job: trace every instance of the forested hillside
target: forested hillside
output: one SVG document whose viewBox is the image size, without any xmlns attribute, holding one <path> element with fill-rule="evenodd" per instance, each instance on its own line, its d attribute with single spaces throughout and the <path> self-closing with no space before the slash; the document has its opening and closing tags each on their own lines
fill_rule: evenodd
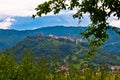
<svg viewBox="0 0 120 80">
<path fill-rule="evenodd" d="M 55 26 L 53 27 L 48 27 L 32 30 L 19 31 L 15 30 L 0 30 L 0 51 L 4 49 L 12 47 L 14 45 L 20 41 L 22 41 L 25 37 L 35 35 L 39 33 L 43 33 L 45 35 L 53 34 L 59 36 L 68 36 L 68 33 L 70 33 L 70 36 L 76 38 L 76 37 L 80 37 L 81 36 L 80 33 L 84 31 L 86 28 L 84 27 L 69 27 L 59 26 Z M 103 45 L 103 48 L 114 53 L 120 53 L 119 46 L 120 42 L 119 39 L 120 41 L 120 36 L 111 30 L 108 31 L 108 32 L 110 36 L 108 41 L 106 43 L 104 47 Z"/>
<path fill-rule="evenodd" d="M 32 30 L 19 31 L 15 30 L 0 30 L 0 44 L 1 42 L 0 46 L 2 47 L 0 47 L 0 51 L 3 49 L 11 47 L 20 41 L 22 41 L 25 37 L 33 35 L 35 35 L 42 32 L 43 34 L 44 32 L 44 35 L 54 34 L 60 36 L 64 36 L 62 35 L 67 36 L 69 31 L 71 33 L 71 37 L 79 37 L 80 35 L 78 34 L 84 30 L 84 28 L 74 27 L 69 27 L 59 26 L 55 26 L 53 27 L 49 27 L 43 28 Z M 6 45 L 4 46 L 6 47 L 2 46 L 1 44 L 2 44 Z"/>
<path fill-rule="evenodd" d="M 29 36 L 27 37 L 22 41 L 18 43 L 16 43 L 18 44 L 7 50 L 9 52 L 15 53 L 17 61 L 18 60 L 20 60 L 23 54 L 22 54 L 26 48 L 27 49 L 30 50 L 30 51 L 36 58 L 43 57 L 43 56 L 49 58 L 51 58 L 54 54 L 58 54 L 63 61 L 68 61 L 69 63 L 69 58 L 70 56 L 73 57 L 74 61 L 77 62 L 82 61 L 80 60 L 84 61 L 86 57 L 87 47 L 86 48 L 87 44 L 86 42 L 80 42 L 76 44 L 75 40 L 74 42 L 69 40 L 63 39 L 57 39 L 51 38 L 47 36 L 43 37 L 35 36 Z M 90 61 L 90 65 L 95 65 L 104 64 L 104 63 L 108 65 L 120 65 L 120 58 L 120 54 L 114 54 L 107 51 L 103 49 L 99 49 L 96 56 Z"/>
</svg>

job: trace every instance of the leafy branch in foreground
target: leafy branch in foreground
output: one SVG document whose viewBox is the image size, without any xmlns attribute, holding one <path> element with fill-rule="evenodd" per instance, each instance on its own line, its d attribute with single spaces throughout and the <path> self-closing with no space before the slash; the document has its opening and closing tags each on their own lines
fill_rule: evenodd
<svg viewBox="0 0 120 80">
<path fill-rule="evenodd" d="M 42 14 L 45 14 L 46 16 L 47 13 L 54 12 L 52 13 L 57 14 L 62 10 L 70 10 L 70 11 L 75 9 L 76 7 L 78 10 L 73 16 L 73 18 L 78 18 L 80 21 L 84 16 L 82 15 L 88 13 L 91 21 L 91 23 L 86 30 L 82 33 L 80 33 L 84 36 L 83 37 L 87 39 L 89 43 L 89 47 L 88 56 L 92 57 L 93 56 L 95 51 L 101 46 L 104 45 L 105 41 L 109 38 L 107 31 L 110 29 L 114 30 L 116 33 L 120 34 L 120 30 L 115 27 L 110 26 L 108 22 L 107 21 L 109 17 L 114 16 L 118 18 L 119 20 L 120 16 L 120 1 L 118 0 L 51 0 L 47 1 L 42 4 L 38 5 L 38 7 L 34 10 L 36 10 L 36 14 L 33 15 L 33 18 L 37 17 L 35 16 L 40 16 L 41 18 Z"/>
</svg>

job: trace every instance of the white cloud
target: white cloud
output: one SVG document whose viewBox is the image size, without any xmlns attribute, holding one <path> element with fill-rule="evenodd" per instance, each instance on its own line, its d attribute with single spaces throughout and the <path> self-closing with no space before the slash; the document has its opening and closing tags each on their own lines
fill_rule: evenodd
<svg viewBox="0 0 120 80">
<path fill-rule="evenodd" d="M 47 0 L 0 0 L 0 18 L 10 17 L 17 16 L 24 16 L 22 17 L 30 16 L 35 13 L 35 10 L 34 9 L 40 4 L 46 1 L 49 1 Z M 59 13 L 62 14 L 76 13 L 76 9 L 72 11 L 64 11 L 64 10 Z M 53 16 L 53 13 L 48 14 L 51 15 L 52 14 Z"/>
<path fill-rule="evenodd" d="M 34 9 L 36 8 L 38 4 L 45 2 L 43 1 L 48 1 L 46 0 L 0 0 L 0 17 L 7 16 L 30 16 L 36 11 Z"/>
<path fill-rule="evenodd" d="M 118 20 L 118 18 L 114 16 L 112 16 L 107 20 L 109 24 L 110 25 L 115 27 L 119 27 L 120 29 L 120 20 Z"/>
<path fill-rule="evenodd" d="M 14 20 L 14 19 L 9 18 L 9 17 L 20 16 L 27 17 L 25 16 L 30 16 L 35 13 L 35 10 L 34 10 L 37 6 L 37 5 L 42 3 L 46 1 L 49 1 L 47 0 L 0 0 L 0 19 L 6 19 L 2 22 L 0 22 L 0 28 L 4 28 L 5 29 L 9 28 L 12 24 Z M 111 18 L 107 21 L 111 24 L 110 25 L 118 27 L 120 27 L 120 20 L 115 20 L 117 19 L 113 17 Z M 78 9 L 74 9 L 73 11 L 64 11 L 64 10 L 59 13 L 63 15 L 64 14 L 72 14 L 76 13 Z M 81 21 L 83 21 L 83 25 L 87 23 L 85 22 L 89 22 L 87 18 L 86 18 Z M 54 13 L 49 13 L 52 14 Z M 70 0 L 66 0 L 68 1 Z"/>
<path fill-rule="evenodd" d="M 9 29 L 15 20 L 16 19 L 11 18 L 7 18 L 1 22 L 0 23 L 0 29 Z"/>
<path fill-rule="evenodd" d="M 113 26 L 118 27 L 120 28 L 120 20 L 112 20 L 109 24 Z"/>
</svg>

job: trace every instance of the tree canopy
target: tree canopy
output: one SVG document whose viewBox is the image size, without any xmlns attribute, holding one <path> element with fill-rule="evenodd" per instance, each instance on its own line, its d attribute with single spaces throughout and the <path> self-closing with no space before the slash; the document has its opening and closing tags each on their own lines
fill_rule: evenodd
<svg viewBox="0 0 120 80">
<path fill-rule="evenodd" d="M 111 29 L 115 31 L 116 33 L 120 34 L 120 32 L 118 28 L 112 26 L 111 27 L 107 21 L 109 17 L 114 16 L 118 18 L 119 20 L 120 16 L 120 0 L 51 0 L 47 1 L 43 3 L 38 5 L 36 9 L 35 7 L 36 12 L 37 13 L 33 15 L 33 18 L 37 17 L 35 16 L 40 16 L 41 18 L 42 14 L 45 14 L 46 16 L 47 13 L 54 12 L 52 13 L 57 14 L 62 10 L 70 10 L 70 11 L 75 9 L 76 8 L 79 10 L 75 13 L 77 14 L 73 14 L 73 18 L 78 18 L 80 20 L 84 17 L 83 14 L 89 14 L 90 19 L 92 23 L 89 26 L 88 24 L 88 28 L 82 33 L 81 33 L 83 37 L 87 39 L 89 43 L 88 48 L 89 46 L 88 56 L 89 58 L 93 56 L 91 55 L 94 55 L 94 52 L 101 46 L 105 44 L 105 41 L 109 38 L 109 34 L 108 36 L 107 32 L 110 28 Z"/>
</svg>

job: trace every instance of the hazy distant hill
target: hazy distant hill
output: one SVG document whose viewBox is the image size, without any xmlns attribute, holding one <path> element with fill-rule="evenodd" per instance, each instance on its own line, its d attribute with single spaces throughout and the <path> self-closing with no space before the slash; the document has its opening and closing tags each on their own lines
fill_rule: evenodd
<svg viewBox="0 0 120 80">
<path fill-rule="evenodd" d="M 19 31 L 15 30 L 0 30 L 0 50 L 11 47 L 20 41 L 22 41 L 26 36 L 35 35 L 38 33 L 42 33 L 40 32 L 44 33 L 44 35 L 54 34 L 58 36 L 67 36 L 68 34 L 68 32 L 70 32 L 70 36 L 73 37 L 80 37 L 79 33 L 80 33 L 85 30 L 85 27 L 69 27 L 59 26 L 56 26 L 52 27 L 48 27 L 32 30 Z M 120 36 L 116 34 L 116 33 L 111 30 L 108 31 L 108 32 L 110 36 L 110 39 L 107 41 L 105 46 L 104 47 L 105 49 L 110 51 L 113 52 L 120 53 L 120 48 L 119 50 L 120 46 Z"/>
<path fill-rule="evenodd" d="M 118 34 L 117 34 L 111 30 L 108 31 L 108 32 L 110 36 L 109 38 L 110 38 L 106 43 L 104 47 L 103 48 L 112 52 L 119 53 L 120 55 L 120 35 Z"/>
<path fill-rule="evenodd" d="M 10 47 L 14 45 L 18 42 L 22 40 L 24 39 L 22 38 L 24 38 L 28 35 L 30 35 L 29 31 L 23 31 L 9 30 L 0 30 L 0 44 L 1 42 L 0 46 L 0 50 Z M 4 46 L 3 47 L 3 45 L 4 45 Z"/>
</svg>

